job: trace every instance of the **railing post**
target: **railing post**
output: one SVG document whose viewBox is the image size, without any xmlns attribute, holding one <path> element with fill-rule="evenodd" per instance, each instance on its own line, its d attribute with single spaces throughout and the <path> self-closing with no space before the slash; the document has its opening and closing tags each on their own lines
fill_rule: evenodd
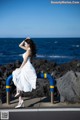
<svg viewBox="0 0 80 120">
<path fill-rule="evenodd" d="M 6 83 L 6 103 L 9 104 L 10 104 L 10 83 L 12 79 L 12 75 L 11 75 L 7 78 Z"/>
<path fill-rule="evenodd" d="M 51 102 L 53 105 L 54 101 L 54 82 L 55 82 L 53 77 L 49 74 L 44 73 L 40 73 L 36 75 L 38 76 L 36 77 L 41 78 L 47 78 L 48 79 L 50 83 L 50 87 L 51 97 Z M 6 103 L 9 104 L 10 104 L 10 83 L 12 79 L 13 76 L 11 75 L 7 78 L 6 83 Z"/>
<path fill-rule="evenodd" d="M 6 101 L 7 99 L 6 103 L 9 104 L 10 104 L 10 92 L 6 92 Z"/>
<path fill-rule="evenodd" d="M 54 89 L 55 81 L 53 77 L 49 74 L 48 73 L 47 77 L 50 82 L 50 86 L 51 96 L 51 102 L 53 105 L 54 101 Z"/>
<path fill-rule="evenodd" d="M 54 89 L 55 81 L 53 77 L 49 74 L 45 73 L 40 73 L 36 76 L 38 76 L 38 78 L 47 78 L 48 79 L 50 83 L 50 87 L 51 97 L 51 102 L 53 105 L 54 101 Z"/>
<path fill-rule="evenodd" d="M 53 105 L 54 101 L 54 95 L 52 91 L 51 93 L 51 102 Z"/>
</svg>

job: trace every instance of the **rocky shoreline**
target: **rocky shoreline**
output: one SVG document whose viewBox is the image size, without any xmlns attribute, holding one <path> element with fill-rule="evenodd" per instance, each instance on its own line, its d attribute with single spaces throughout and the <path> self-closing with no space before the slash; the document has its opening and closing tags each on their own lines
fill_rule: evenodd
<svg viewBox="0 0 80 120">
<path fill-rule="evenodd" d="M 32 62 L 32 63 L 36 70 L 37 74 L 40 72 L 46 73 L 50 73 L 55 79 L 55 99 L 57 99 L 63 102 L 65 101 L 74 102 L 80 102 L 80 86 L 79 88 L 80 82 L 80 62 L 79 60 L 75 60 L 68 63 L 61 64 L 59 65 L 54 62 L 46 60 L 38 59 L 34 59 Z M 6 100 L 6 80 L 9 75 L 11 75 L 13 70 L 15 70 L 15 69 L 20 67 L 21 63 L 22 62 L 18 60 L 16 61 L 15 62 L 0 66 L 0 100 L 1 98 L 2 102 L 5 102 Z M 33 88 L 32 92 L 23 92 L 23 96 L 26 97 L 26 96 L 29 97 L 27 96 L 34 97 L 39 97 L 48 96 L 50 99 L 49 82 L 47 79 L 42 79 L 38 78 L 37 83 L 36 89 L 34 90 Z M 16 91 L 15 87 L 16 88 L 13 83 L 12 81 L 11 83 L 11 88 L 10 95 L 11 93 L 11 98 L 15 98 L 14 97 Z M 68 94 L 69 93 L 71 94 Z"/>
</svg>

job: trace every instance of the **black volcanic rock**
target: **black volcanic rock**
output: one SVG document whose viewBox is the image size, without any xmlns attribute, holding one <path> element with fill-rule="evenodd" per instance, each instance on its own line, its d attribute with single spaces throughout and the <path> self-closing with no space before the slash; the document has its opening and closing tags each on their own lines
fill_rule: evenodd
<svg viewBox="0 0 80 120">
<path fill-rule="evenodd" d="M 36 84 L 36 89 L 33 89 L 32 92 L 24 92 L 24 96 L 38 97 L 49 96 L 50 95 L 49 88 L 49 81 L 46 79 L 42 79 L 38 78 Z"/>
<path fill-rule="evenodd" d="M 49 60 L 44 60 L 40 59 L 42 60 L 38 59 L 37 60 L 33 60 L 33 62 L 32 63 L 35 68 L 37 73 L 41 72 L 46 73 L 44 72 L 48 73 L 52 73 L 53 70 L 54 72 L 54 69 L 57 64 L 55 62 L 47 61 Z"/>
<path fill-rule="evenodd" d="M 75 72 L 80 72 L 80 61 L 79 60 L 75 60 L 73 61 L 59 65 L 56 65 L 53 72 L 55 71 L 54 77 L 57 78 L 59 78 L 65 74 L 69 71 L 71 70 Z"/>
<path fill-rule="evenodd" d="M 36 70 L 37 74 L 41 72 L 46 73 L 50 73 L 55 79 L 55 80 L 60 78 L 66 74 L 67 74 L 67 72 L 72 70 L 74 72 L 80 72 L 80 62 L 79 60 L 75 60 L 68 63 L 63 63 L 65 64 L 58 65 L 54 62 L 46 60 L 38 59 L 34 59 L 32 62 L 32 63 Z M 20 67 L 21 63 L 22 62 L 18 60 L 16 61 L 15 62 L 0 66 L 0 88 L 2 100 L 3 98 L 5 101 L 6 97 L 6 80 L 8 76 L 12 74 L 12 73 L 15 69 Z M 42 79 L 38 78 L 37 84 L 35 85 L 37 85 L 35 91 L 33 88 L 32 92 L 23 92 L 23 94 L 21 95 L 26 96 L 36 97 L 45 96 L 50 96 L 49 83 L 50 82 L 46 79 Z M 10 86 L 11 84 L 11 90 L 10 92 L 11 96 L 14 96 L 16 92 L 16 91 L 15 87 L 16 88 L 12 81 L 11 80 Z M 59 92 L 59 87 L 57 90 L 57 83 L 56 81 L 55 90 L 55 94 L 56 96 L 59 95 L 60 91 Z M 62 84 L 61 86 L 63 86 L 63 81 L 62 83 L 60 79 L 59 81 L 61 85 Z M 66 82 L 68 82 L 67 79 Z M 75 83 L 76 85 L 76 82 Z M 61 88 L 60 89 L 61 91 Z"/>
</svg>

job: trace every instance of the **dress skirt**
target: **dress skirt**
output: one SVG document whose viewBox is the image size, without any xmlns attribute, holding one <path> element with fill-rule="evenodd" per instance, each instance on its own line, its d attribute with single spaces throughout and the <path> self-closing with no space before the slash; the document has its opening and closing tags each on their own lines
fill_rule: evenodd
<svg viewBox="0 0 80 120">
<path fill-rule="evenodd" d="M 35 70 L 33 66 L 30 62 L 30 60 L 29 58 L 25 65 L 21 68 L 16 68 L 12 73 L 13 78 L 12 81 L 13 81 L 15 86 L 20 90 L 25 92 L 29 92 L 30 91 L 31 93 L 32 89 L 36 89 L 36 85 L 37 75 Z"/>
</svg>

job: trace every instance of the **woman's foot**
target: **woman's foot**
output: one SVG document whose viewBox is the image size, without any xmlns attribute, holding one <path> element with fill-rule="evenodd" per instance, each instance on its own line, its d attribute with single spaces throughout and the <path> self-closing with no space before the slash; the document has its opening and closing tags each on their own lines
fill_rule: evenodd
<svg viewBox="0 0 80 120">
<path fill-rule="evenodd" d="M 24 101 L 22 99 L 15 108 L 19 108 L 24 107 Z"/>
<path fill-rule="evenodd" d="M 14 97 L 17 97 L 21 94 L 19 92 L 17 93 L 16 94 Z"/>
</svg>

